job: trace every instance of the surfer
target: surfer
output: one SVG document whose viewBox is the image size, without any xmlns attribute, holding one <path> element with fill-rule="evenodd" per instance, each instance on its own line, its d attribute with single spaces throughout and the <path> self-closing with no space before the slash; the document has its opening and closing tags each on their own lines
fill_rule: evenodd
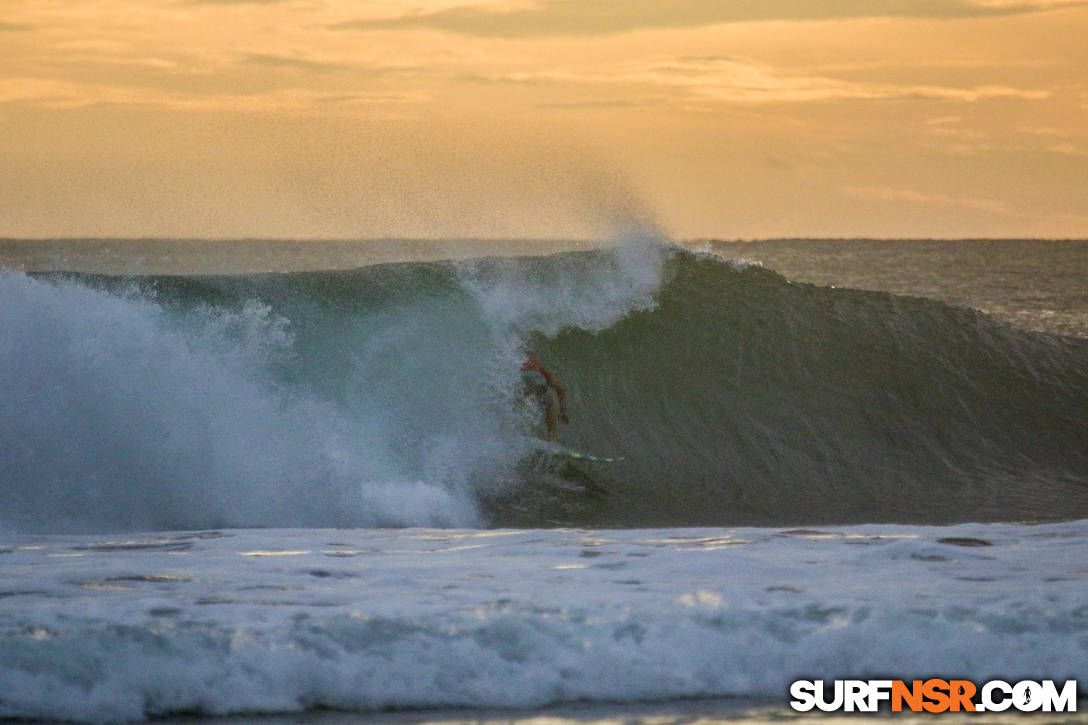
<svg viewBox="0 0 1088 725">
<path fill-rule="evenodd" d="M 523 387 L 523 393 L 526 397 L 533 395 L 544 409 L 544 419 L 548 442 L 557 442 L 559 422 L 568 423 L 569 419 L 567 414 L 565 389 L 559 381 L 535 356 L 530 350 L 525 350 L 526 359 L 521 368 Z M 549 391 L 554 389 L 558 407 Z"/>
</svg>

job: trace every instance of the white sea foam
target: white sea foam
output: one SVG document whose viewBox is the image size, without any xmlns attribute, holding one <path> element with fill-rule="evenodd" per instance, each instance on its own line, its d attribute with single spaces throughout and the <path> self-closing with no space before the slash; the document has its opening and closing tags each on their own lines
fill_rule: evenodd
<svg viewBox="0 0 1088 725">
<path fill-rule="evenodd" d="M 669 249 L 666 239 L 649 230 L 632 230 L 617 241 L 607 254 L 588 264 L 584 258 L 555 256 L 545 260 L 551 269 L 545 269 L 543 259 L 535 259 L 531 265 L 519 260 L 466 261 L 459 264 L 462 281 L 480 307 L 484 320 L 502 330 L 509 328 L 539 332 L 552 336 L 568 326 L 599 332 L 634 311 L 651 309 L 656 305 L 653 296 L 660 286 Z"/>
<path fill-rule="evenodd" d="M 0 274 L 0 403 L 0 526 L 27 532 L 113 530 L 204 526 L 335 525 L 477 525 L 478 519 L 472 499 L 440 478 L 421 479 L 417 472 L 406 470 L 388 451 L 386 400 L 374 404 L 371 415 L 348 416 L 342 407 L 304 387 L 284 385 L 273 370 L 295 355 L 290 321 L 253 301 L 236 310 L 204 308 L 179 316 L 145 294 L 107 292 L 69 281 L 47 282 L 11 273 Z"/>
<path fill-rule="evenodd" d="M 786 699 L 787 683 L 796 678 L 964 676 L 971 679 L 1078 678 L 1088 671 L 1088 630 L 1084 610 L 1088 521 L 1046 525 L 864 526 L 805 531 L 765 529 L 687 529 L 603 531 L 357 530 L 240 530 L 211 534 L 146 534 L 117 538 L 85 536 L 7 537 L 0 543 L 4 604 L 0 611 L 0 716 L 110 722 L 180 711 L 214 713 L 294 711 L 319 706 L 362 710 L 438 706 L 524 707 L 577 699 L 624 701 L 691 696 L 747 695 Z"/>
<path fill-rule="evenodd" d="M 463 262 L 460 288 L 420 276 L 402 296 L 384 288 L 380 271 L 351 279 L 359 296 L 331 315 L 322 294 L 291 296 L 253 284 L 254 297 L 196 281 L 194 291 L 165 284 L 161 300 L 152 281 L 124 290 L 117 283 L 85 278 L 46 280 L 0 272 L 0 444 L 0 527 L 25 532 L 75 532 L 227 526 L 477 526 L 482 520 L 475 499 L 480 480 L 501 487 L 518 455 L 518 441 L 541 417 L 518 407 L 516 380 L 523 331 L 553 333 L 568 325 L 600 330 L 632 311 L 653 306 L 666 255 L 657 236 L 633 232 L 589 263 L 581 256 Z M 383 291 L 373 300 L 364 279 Z"/>
</svg>

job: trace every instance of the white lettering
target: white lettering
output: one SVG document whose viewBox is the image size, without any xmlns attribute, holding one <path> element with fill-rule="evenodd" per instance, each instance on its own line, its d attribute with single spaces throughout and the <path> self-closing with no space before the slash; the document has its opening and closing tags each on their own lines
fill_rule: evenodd
<svg viewBox="0 0 1088 725">
<path fill-rule="evenodd" d="M 812 681 L 799 680 L 792 683 L 790 689 L 790 694 L 794 699 L 789 703 L 795 711 L 808 712 L 816 705 L 815 685 Z"/>
<path fill-rule="evenodd" d="M 985 684 L 981 691 L 981 699 L 984 706 L 984 711 L 1006 711 L 1012 704 L 1011 695 L 1013 690 L 1009 683 L 999 680 L 993 680 Z M 995 700 L 993 696 L 994 691 L 999 691 L 1004 695 L 1001 699 Z"/>
<path fill-rule="evenodd" d="M 879 710 L 881 701 L 890 701 L 892 685 L 892 680 L 872 680 L 868 682 L 870 686 L 868 698 L 868 712 L 875 712 Z"/>
<path fill-rule="evenodd" d="M 1044 711 L 1073 712 L 1077 712 L 1077 680 L 1068 680 L 1064 684 L 1060 693 L 1057 689 L 1053 680 L 1043 680 L 1042 685 L 1044 704 Z"/>
<path fill-rule="evenodd" d="M 1032 712 L 1039 709 L 1042 705 L 1042 687 L 1036 682 L 1025 680 L 1017 683 L 1013 688 L 1012 697 L 1013 703 L 1017 710 L 1024 712 Z"/>
<path fill-rule="evenodd" d="M 816 708 L 824 712 L 879 712 L 882 702 L 893 702 L 893 691 L 900 690 L 893 703 L 898 708 L 904 705 L 915 711 L 927 710 L 932 712 L 973 708 L 977 712 L 1003 712 L 1011 708 L 1023 712 L 1077 712 L 1078 681 L 1073 679 L 1058 684 L 1053 680 L 1023 680 L 1013 684 L 1000 680 L 986 681 L 970 700 L 966 699 L 966 692 L 975 692 L 975 685 L 969 681 L 932 679 L 922 682 L 923 692 L 931 692 L 926 700 L 916 700 L 904 681 L 850 679 L 827 682 L 820 680 L 797 680 L 790 685 L 790 707 L 799 712 L 808 712 Z M 921 682 L 914 681 L 913 687 Z"/>
<path fill-rule="evenodd" d="M 858 711 L 863 712 L 867 711 L 867 696 L 868 686 L 866 682 L 861 680 L 847 680 L 844 684 L 844 699 L 845 711 L 850 712 Z"/>
<path fill-rule="evenodd" d="M 816 687 L 817 706 L 821 711 L 828 712 L 836 711 L 842 707 L 844 700 L 844 685 L 843 681 L 839 680 L 834 681 L 833 688 L 834 697 L 831 701 L 827 701 L 824 697 L 824 682 L 820 680 L 815 681 Z"/>
</svg>

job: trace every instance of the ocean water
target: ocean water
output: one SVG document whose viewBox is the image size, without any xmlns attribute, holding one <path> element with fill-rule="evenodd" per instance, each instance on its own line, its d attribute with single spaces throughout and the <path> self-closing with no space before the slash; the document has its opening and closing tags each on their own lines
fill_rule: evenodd
<svg viewBox="0 0 1088 725">
<path fill-rule="evenodd" d="M 926 297 L 977 309 L 1013 325 L 1039 331 L 1088 337 L 1088 283 L 1088 240 L 1013 240 L 770 240 L 752 243 L 706 242 L 722 256 L 756 258 L 792 280 Z"/>
<path fill-rule="evenodd" d="M 684 248 L 645 232 L 596 250 L 574 244 L 408 243 L 307 243 L 90 240 L 0 243 L 0 590 L 0 717 L 110 723 L 160 717 L 309 713 L 306 718 L 528 719 L 541 711 L 558 719 L 660 721 L 786 717 L 789 682 L 802 678 L 1078 679 L 1082 701 L 1088 692 L 1088 247 L 1078 242 L 776 242 Z M 625 459 L 616 463 L 578 461 L 541 450 L 541 413 L 518 389 L 522 347 L 529 345 L 569 390 L 571 419 L 560 438 L 572 450 Z"/>
</svg>

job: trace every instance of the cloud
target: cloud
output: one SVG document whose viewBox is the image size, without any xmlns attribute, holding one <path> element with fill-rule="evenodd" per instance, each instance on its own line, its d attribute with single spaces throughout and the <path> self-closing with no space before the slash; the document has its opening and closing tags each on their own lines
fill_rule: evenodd
<svg viewBox="0 0 1088 725">
<path fill-rule="evenodd" d="M 626 108 L 646 108 L 659 107 L 665 101 L 660 97 L 636 97 L 624 98 L 613 98 L 595 99 L 580 101 L 558 102 L 537 104 L 538 108 L 558 110 L 588 110 Z"/>
<path fill-rule="evenodd" d="M 493 75 L 486 80 L 516 84 L 595 84 L 604 86 L 651 87 L 683 96 L 686 101 L 696 103 L 689 110 L 699 110 L 698 104 L 751 104 L 849 101 L 926 100 L 973 102 L 989 98 L 1015 98 L 1035 100 L 1050 97 L 1048 91 L 997 85 L 963 87 L 915 84 L 911 85 L 839 79 L 821 75 L 786 73 L 766 64 L 730 57 L 682 57 L 635 65 L 587 70 L 555 69 L 536 73 L 522 72 Z M 670 99 L 657 96 L 658 103 L 667 103 Z M 609 101 L 616 106 L 616 98 Z"/>
<path fill-rule="evenodd" d="M 345 70 L 346 66 L 338 64 L 270 54 L 255 54 L 246 56 L 244 63 L 271 68 L 280 68 L 297 70 L 314 73 L 324 73 Z"/>
<path fill-rule="evenodd" d="M 936 193 L 928 193 L 910 189 L 898 189 L 886 187 L 860 187 L 849 186 L 841 188 L 842 192 L 848 196 L 867 200 L 903 202 L 948 208 L 963 208 L 1019 218 L 1023 215 L 1005 202 L 987 198 L 965 197 L 957 197 Z"/>
<path fill-rule="evenodd" d="M 385 91 L 344 93 L 330 93 L 298 88 L 275 89 L 264 93 L 234 93 L 194 94 L 102 84 L 87 84 L 48 79 L 8 77 L 0 85 L 0 104 L 11 104 L 52 109 L 74 109 L 101 106 L 124 106 L 196 111 L 266 112 L 270 110 L 287 111 L 306 111 L 318 105 L 352 106 L 364 110 L 372 110 L 426 103 L 431 100 L 426 93 L 409 91 Z"/>
<path fill-rule="evenodd" d="M 1071 143 L 1063 143 L 1061 144 L 1053 144 L 1045 147 L 1045 150 L 1055 154 L 1074 157 L 1084 158 L 1088 158 L 1088 149 L 1082 148 Z"/>
<path fill-rule="evenodd" d="M 392 61 L 377 64 L 358 62 L 337 62 L 314 60 L 306 58 L 265 53 L 249 53 L 242 59 L 242 63 L 249 66 L 259 66 L 266 69 L 299 71 L 304 73 L 315 74 L 348 73 L 355 77 L 386 78 L 395 76 L 406 77 L 426 73 L 426 68 L 416 63 L 405 61 L 396 62 Z"/>
<path fill-rule="evenodd" d="M 609 35 L 643 29 L 695 27 L 714 24 L 776 20 L 810 21 L 873 17 L 960 18 L 999 16 L 1038 12 L 1059 8 L 1088 5 L 1082 0 L 1044 2 L 1025 0 L 998 1 L 972 0 L 676 0 L 670 3 L 651 0 L 538 0 L 527 6 L 501 8 L 491 5 L 466 5 L 431 11 L 418 11 L 391 18 L 348 21 L 331 26 L 338 29 L 381 30 L 408 28 L 424 28 L 485 37 L 523 37 Z"/>
<path fill-rule="evenodd" d="M 1036 99 L 1048 97 L 1048 92 L 995 85 L 990 85 L 965 88 L 934 85 L 907 85 L 843 80 L 820 75 L 805 75 L 782 73 L 767 65 L 726 57 L 712 58 L 682 58 L 650 67 L 641 76 L 648 81 L 685 87 L 694 94 L 707 99 L 737 102 L 797 102 L 814 101 L 920 99 L 974 102 L 982 98 L 997 97 L 1013 97 Z"/>
<path fill-rule="evenodd" d="M 845 73 L 903 69 L 929 69 L 952 70 L 958 69 L 975 70 L 991 70 L 999 68 L 1044 70 L 1070 66 L 1066 60 L 1036 58 L 1032 59 L 1019 59 L 988 57 L 970 58 L 928 57 L 930 58 L 891 59 L 844 63 L 828 63 L 809 66 L 811 70 L 820 72 Z"/>
<path fill-rule="evenodd" d="M 198 5 L 243 5 L 248 4 L 261 5 L 284 4 L 292 0 L 186 0 L 187 4 Z"/>
</svg>

